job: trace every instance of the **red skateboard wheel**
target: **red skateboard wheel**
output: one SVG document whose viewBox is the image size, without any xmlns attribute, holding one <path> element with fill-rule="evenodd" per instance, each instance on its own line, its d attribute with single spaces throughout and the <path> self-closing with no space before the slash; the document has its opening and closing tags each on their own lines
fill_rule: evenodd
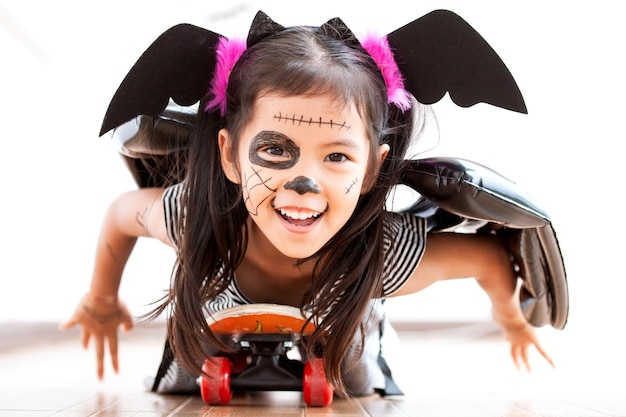
<svg viewBox="0 0 626 417">
<path fill-rule="evenodd" d="M 202 399 L 206 404 L 213 405 L 224 405 L 230 402 L 232 394 L 230 388 L 231 368 L 231 364 L 228 358 L 220 357 L 214 357 L 209 359 L 205 360 L 202 369 L 204 373 L 200 378 L 200 386 Z"/>
<path fill-rule="evenodd" d="M 305 363 L 303 381 L 303 394 L 305 403 L 309 406 L 317 406 L 321 407 L 330 405 L 333 399 L 334 390 L 329 382 L 327 381 L 323 364 L 323 359 L 319 358 L 313 358 Z"/>
</svg>

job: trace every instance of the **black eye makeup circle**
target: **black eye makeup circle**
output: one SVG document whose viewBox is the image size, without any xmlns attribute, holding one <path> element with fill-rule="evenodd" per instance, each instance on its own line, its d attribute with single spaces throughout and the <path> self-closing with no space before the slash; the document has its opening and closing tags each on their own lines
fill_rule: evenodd
<svg viewBox="0 0 626 417">
<path fill-rule="evenodd" d="M 282 133 L 274 131 L 260 131 L 252 140 L 249 149 L 249 159 L 251 163 L 264 167 L 274 169 L 287 169 L 292 167 L 298 162 L 300 155 L 300 149 L 292 140 Z M 263 151 L 269 149 L 276 151 L 281 150 L 286 159 L 274 160 L 267 159 L 263 157 Z"/>
</svg>

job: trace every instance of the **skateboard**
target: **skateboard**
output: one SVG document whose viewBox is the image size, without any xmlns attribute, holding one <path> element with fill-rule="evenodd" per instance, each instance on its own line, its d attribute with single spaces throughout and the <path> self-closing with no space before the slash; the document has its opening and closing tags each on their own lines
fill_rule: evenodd
<svg viewBox="0 0 626 417">
<path fill-rule="evenodd" d="M 303 359 L 289 353 L 301 346 L 301 339 L 311 334 L 315 329 L 315 325 L 306 322 L 299 309 L 294 307 L 274 304 L 251 304 L 221 310 L 208 318 L 209 326 L 236 353 L 227 355 L 217 355 L 206 359 L 203 364 L 203 373 L 198 380 L 203 401 L 210 405 L 224 405 L 230 402 L 233 391 L 302 391 L 305 403 L 309 406 L 329 406 L 333 399 L 334 390 L 327 381 L 322 358 Z"/>
</svg>

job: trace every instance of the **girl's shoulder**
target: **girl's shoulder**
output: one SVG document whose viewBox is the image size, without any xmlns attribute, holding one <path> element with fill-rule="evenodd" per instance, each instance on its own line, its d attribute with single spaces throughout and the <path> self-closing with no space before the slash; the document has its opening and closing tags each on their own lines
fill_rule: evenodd
<svg viewBox="0 0 626 417">
<path fill-rule="evenodd" d="M 172 204 L 180 204 L 180 197 L 182 194 L 184 187 L 184 181 L 179 183 L 175 184 L 165 188 L 163 195 L 163 201 Z"/>
<path fill-rule="evenodd" d="M 181 231 L 178 229 L 180 222 L 178 221 L 179 217 L 184 211 L 181 206 L 181 199 L 184 189 L 184 184 L 182 182 L 168 187 L 164 190 L 162 198 L 166 230 L 168 236 L 174 247 L 178 247 L 180 240 Z"/>
<path fill-rule="evenodd" d="M 417 267 L 425 251 L 427 228 L 425 219 L 409 213 L 398 213 L 390 212 L 384 230 L 384 265 L 383 296 L 389 296 L 398 290 L 405 284 Z"/>
<path fill-rule="evenodd" d="M 385 227 L 386 239 L 398 233 L 402 233 L 405 238 L 407 232 L 412 236 L 426 234 L 426 219 L 410 213 L 388 212 L 387 220 L 385 223 Z"/>
</svg>

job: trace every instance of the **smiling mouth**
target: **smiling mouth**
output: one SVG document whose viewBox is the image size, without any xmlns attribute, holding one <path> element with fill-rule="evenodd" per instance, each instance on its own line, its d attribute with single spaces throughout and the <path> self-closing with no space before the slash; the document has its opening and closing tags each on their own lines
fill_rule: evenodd
<svg viewBox="0 0 626 417">
<path fill-rule="evenodd" d="M 275 209 L 278 214 L 286 221 L 294 225 L 303 227 L 312 225 L 317 221 L 323 216 L 324 212 L 297 210 L 281 209 Z"/>
</svg>

